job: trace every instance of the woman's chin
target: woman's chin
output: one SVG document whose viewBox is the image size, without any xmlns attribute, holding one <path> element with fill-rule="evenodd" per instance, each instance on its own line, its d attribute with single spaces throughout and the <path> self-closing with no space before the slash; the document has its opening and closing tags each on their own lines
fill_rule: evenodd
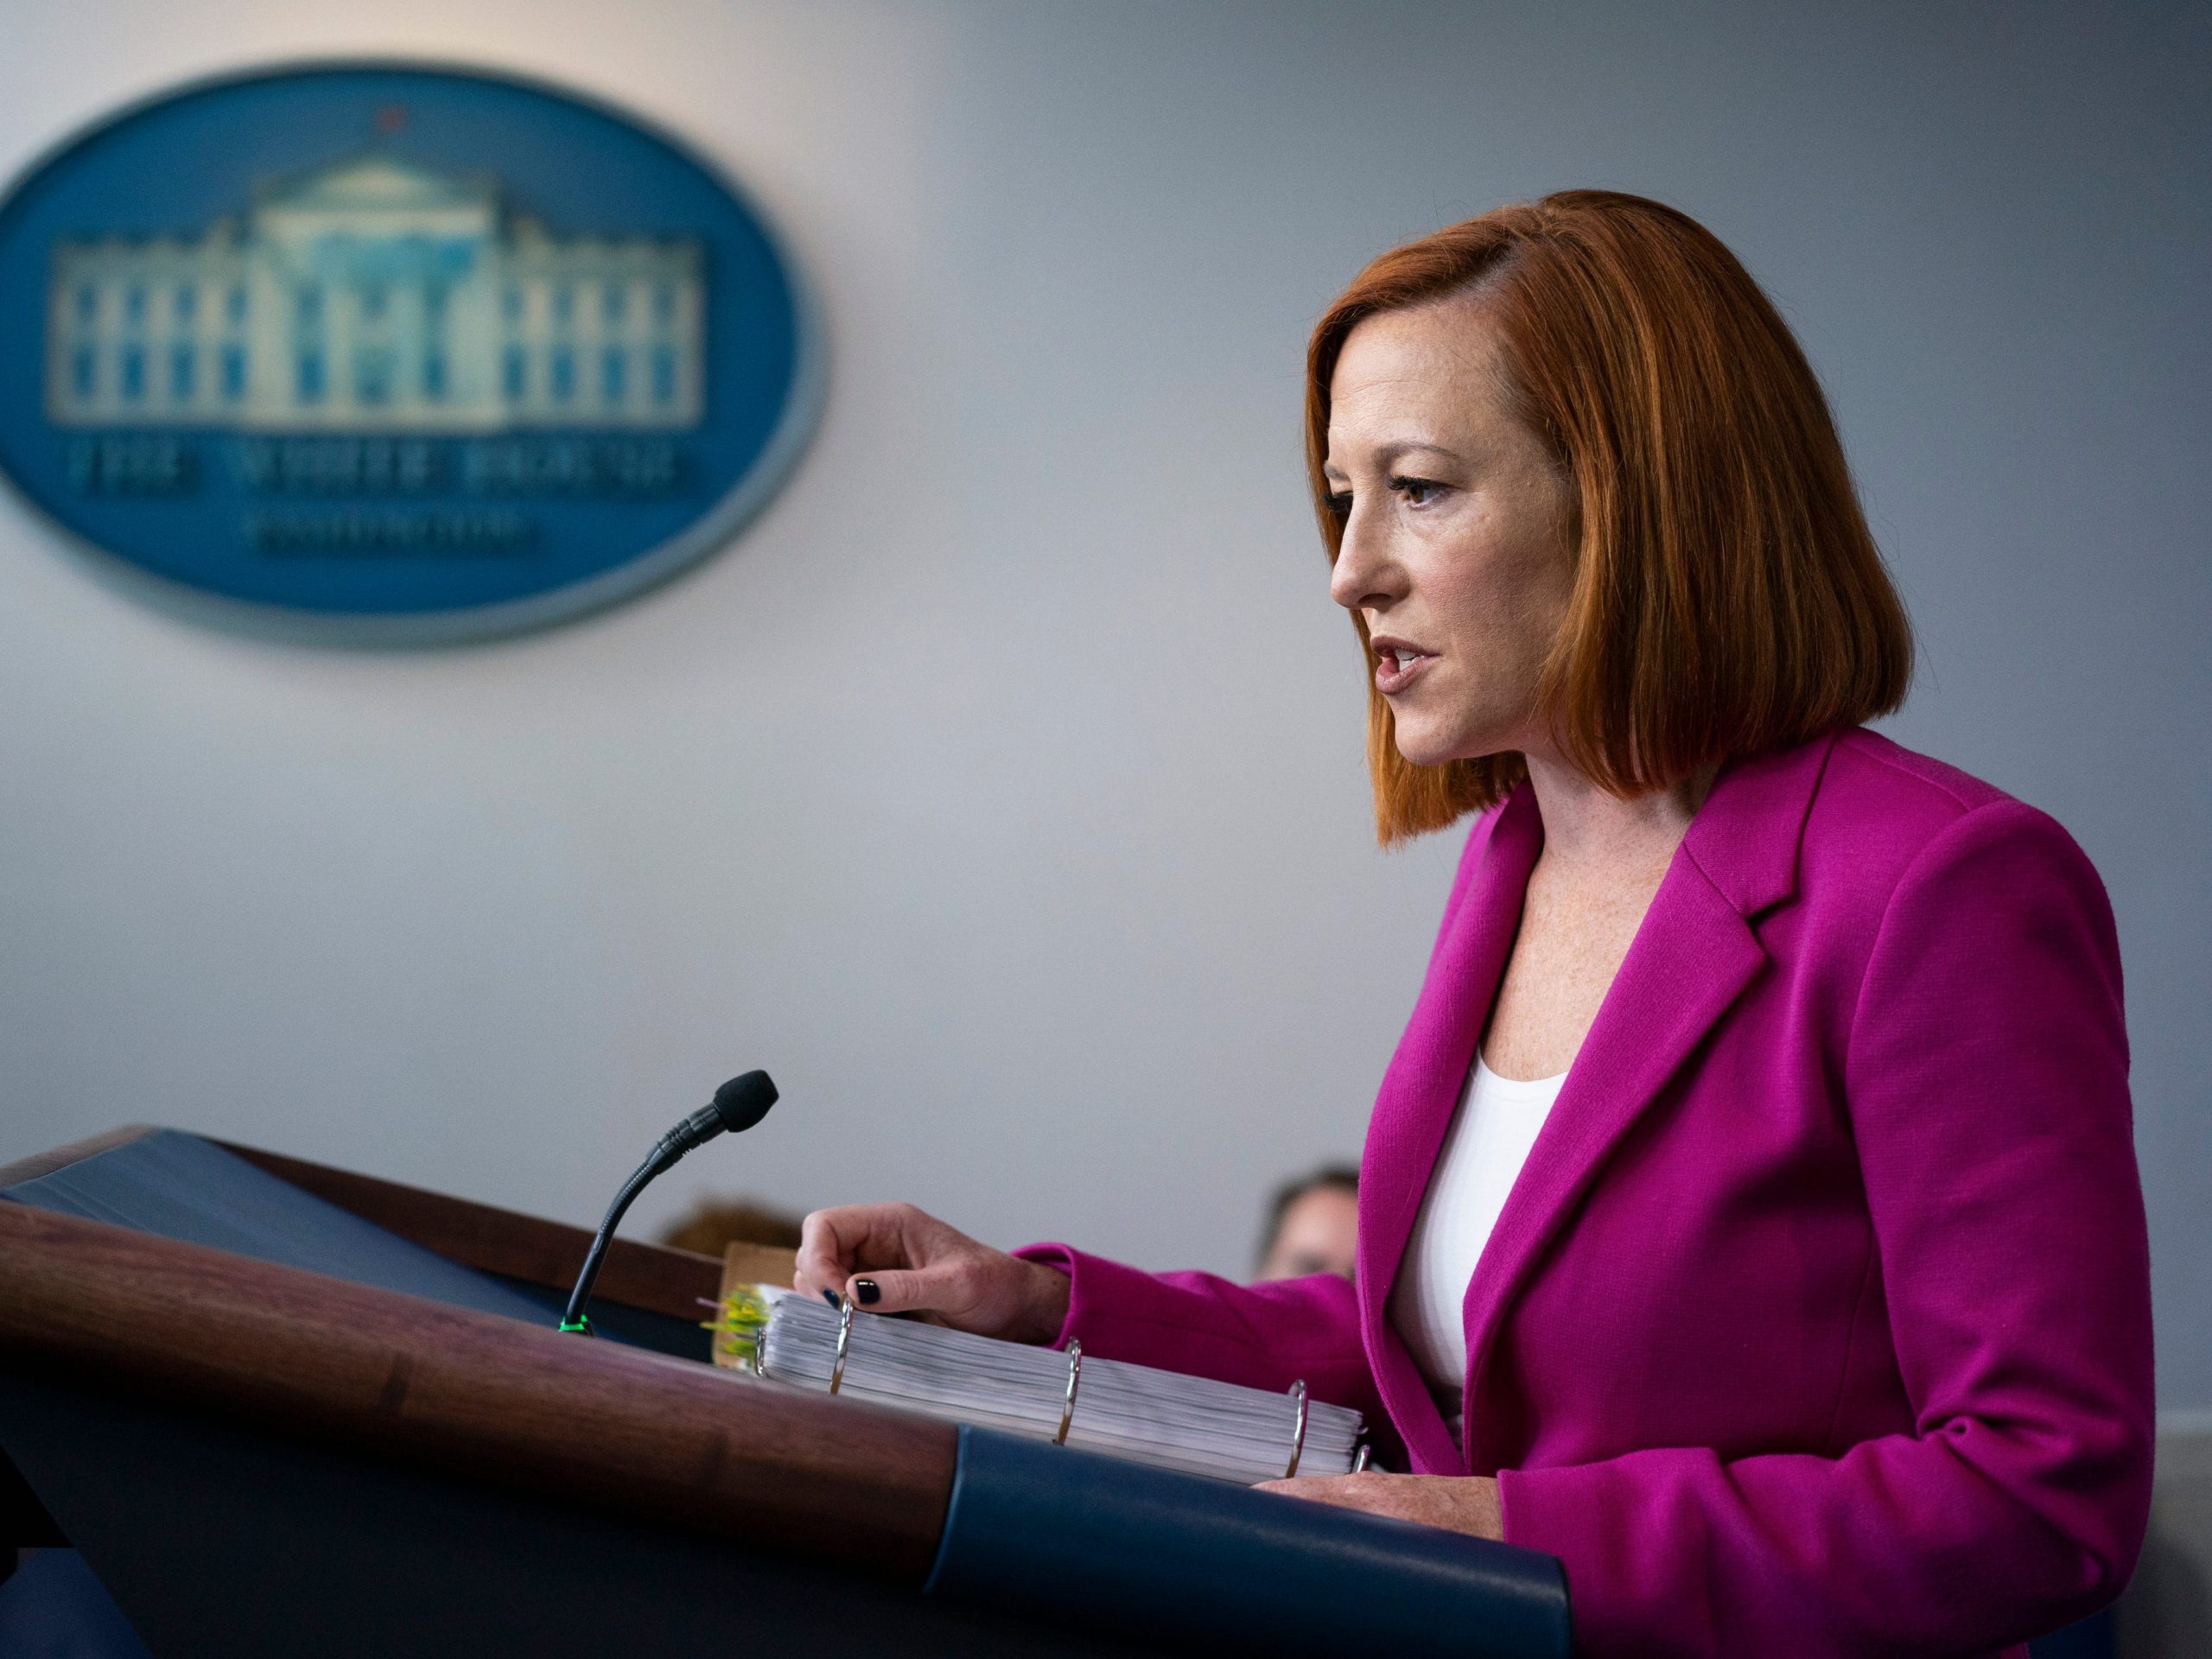
<svg viewBox="0 0 2212 1659">
<path fill-rule="evenodd" d="M 1441 735 L 1407 730 L 1401 726 L 1395 734 L 1395 747 L 1403 760 L 1414 766 L 1429 766 L 1441 765 L 1459 757 L 1455 746 Z"/>
<path fill-rule="evenodd" d="M 1483 758 L 1514 752 L 1517 745 L 1509 737 L 1495 731 L 1471 732 L 1456 728 L 1429 728 L 1422 723 L 1402 719 L 1394 721 L 1393 734 L 1395 747 L 1402 758 L 1414 766 L 1436 766 L 1455 760 Z"/>
</svg>

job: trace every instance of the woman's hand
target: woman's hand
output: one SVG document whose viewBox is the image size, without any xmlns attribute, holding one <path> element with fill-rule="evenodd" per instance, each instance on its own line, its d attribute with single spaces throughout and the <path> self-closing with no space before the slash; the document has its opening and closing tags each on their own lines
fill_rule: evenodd
<svg viewBox="0 0 2212 1659">
<path fill-rule="evenodd" d="M 1347 1476 L 1299 1478 L 1262 1483 L 1258 1489 L 1339 1507 L 1396 1517 L 1495 1541 L 1503 1541 L 1502 1511 L 1497 1481 L 1492 1478 L 1421 1476 L 1366 1472 Z"/>
<path fill-rule="evenodd" d="M 804 1218 L 794 1283 L 798 1291 L 814 1295 L 846 1296 L 861 1306 L 878 1313 L 924 1312 L 950 1327 L 1008 1340 L 1040 1344 L 1052 1343 L 1065 1323 L 1071 1289 L 1068 1276 L 1049 1267 L 1020 1260 L 978 1243 L 910 1205 L 894 1203 L 839 1207 L 812 1212 Z"/>
</svg>

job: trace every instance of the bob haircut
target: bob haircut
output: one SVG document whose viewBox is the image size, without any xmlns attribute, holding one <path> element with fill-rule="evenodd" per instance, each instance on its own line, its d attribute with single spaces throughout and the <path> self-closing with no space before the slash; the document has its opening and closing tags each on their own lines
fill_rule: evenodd
<svg viewBox="0 0 2212 1659">
<path fill-rule="evenodd" d="M 1496 335 L 1509 395 L 1572 484 L 1569 536 L 1577 562 L 1567 620 L 1541 673 L 1536 699 L 1566 757 L 1609 791 L 1626 798 L 1673 785 L 1710 764 L 1797 742 L 1890 712 L 1902 702 L 1913 673 L 1910 626 L 1863 516 L 1830 413 L 1811 367 L 1773 305 L 1725 245 L 1683 213 L 1632 194 L 1578 189 L 1503 207 L 1384 253 L 1363 270 L 1317 325 L 1308 350 L 1306 459 L 1316 511 L 1332 563 L 1344 531 L 1325 480 L 1332 377 L 1347 336 L 1366 317 L 1458 296 L 1474 297 Z M 1390 707 L 1369 680 L 1368 745 L 1379 840 L 1386 844 L 1440 828 L 1503 799 L 1527 774 L 1518 753 L 1416 766 L 1398 753 Z M 1353 613 L 1364 656 L 1369 630 Z"/>
</svg>

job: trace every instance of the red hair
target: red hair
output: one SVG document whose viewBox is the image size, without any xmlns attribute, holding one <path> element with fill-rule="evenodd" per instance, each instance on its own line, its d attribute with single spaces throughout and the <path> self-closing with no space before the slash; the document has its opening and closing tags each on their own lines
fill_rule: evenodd
<svg viewBox="0 0 2212 1659">
<path fill-rule="evenodd" d="M 1567 619 L 1539 678 L 1538 703 L 1567 758 L 1607 790 L 1626 798 L 1675 784 L 1707 766 L 1867 721 L 1901 704 L 1913 671 L 1911 629 L 1860 509 L 1833 420 L 1812 368 L 1773 305 L 1722 243 L 1683 213 L 1621 193 L 1576 190 L 1503 207 L 1384 253 L 1363 270 L 1316 326 L 1308 353 L 1306 452 L 1316 510 L 1332 563 L 1343 533 L 1325 480 L 1331 380 L 1346 337 L 1367 316 L 1476 293 L 1518 410 L 1572 482 L 1570 530 L 1577 568 Z M 1379 838 L 1386 843 L 1441 827 L 1502 798 L 1526 773 L 1517 753 L 1417 766 L 1398 753 L 1389 703 L 1369 685 L 1369 748 Z M 1367 625 L 1354 613 L 1364 656 Z"/>
</svg>

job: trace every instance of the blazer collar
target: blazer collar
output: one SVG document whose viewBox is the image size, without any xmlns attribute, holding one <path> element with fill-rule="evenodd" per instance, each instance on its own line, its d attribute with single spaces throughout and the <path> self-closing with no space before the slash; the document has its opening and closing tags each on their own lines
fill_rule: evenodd
<svg viewBox="0 0 2212 1659">
<path fill-rule="evenodd" d="M 1525 783 L 1491 818 L 1440 933 L 1427 984 L 1379 1096 L 1363 1170 L 1359 1297 L 1378 1387 L 1420 1469 L 1484 1468 L 1480 1422 L 1472 1408 L 1480 1378 L 1508 1306 L 1611 1151 L 1766 961 L 1750 919 L 1794 893 L 1802 830 L 1834 739 L 1727 766 L 1685 836 L 1484 1250 L 1463 1305 L 1470 1361 L 1464 1401 L 1468 1449 L 1460 1454 L 1388 1313 L 1390 1292 L 1516 932 L 1528 878 L 1543 844 L 1541 823 Z"/>
<path fill-rule="evenodd" d="M 1830 734 L 1798 747 L 1745 760 L 1727 766 L 1691 824 L 1681 849 L 1704 874 L 1717 893 L 1746 921 L 1795 894 L 1804 825 L 1838 736 Z"/>
</svg>

